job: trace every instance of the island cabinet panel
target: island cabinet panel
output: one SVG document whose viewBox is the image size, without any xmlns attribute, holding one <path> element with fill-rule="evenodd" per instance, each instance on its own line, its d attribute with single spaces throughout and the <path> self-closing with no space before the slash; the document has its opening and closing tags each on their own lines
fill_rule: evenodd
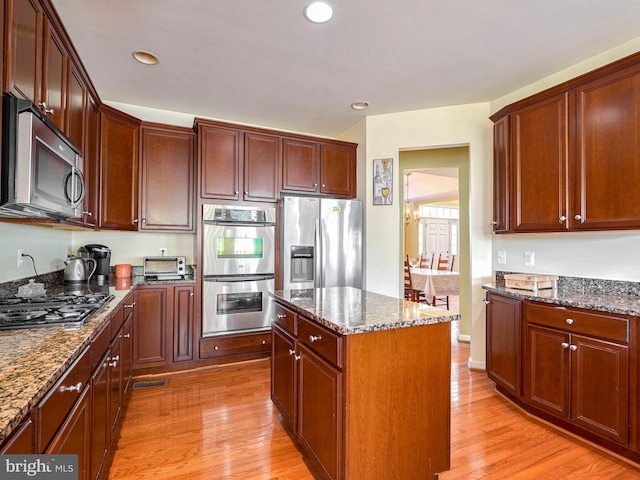
<svg viewBox="0 0 640 480">
<path fill-rule="evenodd" d="M 509 393 L 517 397 L 521 397 L 521 301 L 487 293 L 486 332 L 487 371 L 489 378 Z"/>
<path fill-rule="evenodd" d="M 517 110 L 512 114 L 513 174 L 513 231 L 557 231 L 568 230 L 570 223 L 567 218 L 570 213 L 568 201 L 569 197 L 568 170 L 569 165 L 568 138 L 568 95 L 565 93 Z"/>
<path fill-rule="evenodd" d="M 141 129 L 141 139 L 140 231 L 173 231 L 194 232 L 194 207 L 195 203 L 194 184 L 195 135 L 192 129 L 144 123 Z"/>
<path fill-rule="evenodd" d="M 7 440 L 3 442 L 0 448 L 0 454 L 31 454 L 35 453 L 34 436 L 35 429 L 33 420 L 29 416 L 11 435 Z"/>
<path fill-rule="evenodd" d="M 569 426 L 577 426 L 588 432 L 622 445 L 628 445 L 630 437 L 630 404 L 631 385 L 636 385 L 631 375 L 632 367 L 631 360 L 634 356 L 630 350 L 635 335 L 628 318 L 611 314 L 599 314 L 565 307 L 555 308 L 545 304 L 526 302 L 525 316 L 527 325 L 527 346 L 524 362 L 525 377 L 524 392 L 525 401 L 532 407 L 567 421 Z"/>
<path fill-rule="evenodd" d="M 510 185 L 510 155 L 509 122 L 510 116 L 507 115 L 495 123 L 493 128 L 494 150 L 493 161 L 494 159 L 493 196 L 493 219 L 491 223 L 494 232 L 505 232 L 509 230 L 510 224 L 509 214 L 510 208 L 509 195 L 511 190 Z"/>
<path fill-rule="evenodd" d="M 576 191 L 575 196 L 576 214 L 572 220 L 574 229 L 597 229 L 638 228 L 640 224 L 640 203 L 628 200 L 640 198 L 640 65 L 583 85 L 576 90 Z"/>
<path fill-rule="evenodd" d="M 298 365 L 299 361 L 297 353 L 297 347 L 295 338 L 283 329 L 277 326 L 273 326 L 272 331 L 272 339 L 271 343 L 272 349 L 271 392 L 271 397 L 274 403 L 280 411 L 287 426 L 295 433 L 297 433 L 297 417 Z"/>
<path fill-rule="evenodd" d="M 139 135 L 140 121 L 114 109 L 103 105 L 100 109 L 100 161 L 101 189 L 101 209 L 99 223 L 99 227 L 106 229 L 138 231 L 138 183 Z"/>
</svg>

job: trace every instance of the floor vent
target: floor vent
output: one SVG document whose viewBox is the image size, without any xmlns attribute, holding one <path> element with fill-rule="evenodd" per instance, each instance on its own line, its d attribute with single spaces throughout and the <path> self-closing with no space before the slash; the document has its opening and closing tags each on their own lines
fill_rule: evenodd
<svg viewBox="0 0 640 480">
<path fill-rule="evenodd" d="M 166 386 L 168 383 L 168 379 L 162 379 L 164 380 L 142 381 L 136 382 L 134 383 L 132 388 L 133 390 L 137 390 L 155 387 Z"/>
</svg>

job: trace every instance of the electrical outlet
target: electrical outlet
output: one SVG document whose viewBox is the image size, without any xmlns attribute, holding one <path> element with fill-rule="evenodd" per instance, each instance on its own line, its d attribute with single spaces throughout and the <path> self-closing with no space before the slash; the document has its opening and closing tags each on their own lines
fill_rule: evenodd
<svg viewBox="0 0 640 480">
<path fill-rule="evenodd" d="M 525 266 L 534 266 L 535 264 L 535 252 L 525 252 L 524 257 L 524 262 Z"/>
<path fill-rule="evenodd" d="M 168 251 L 169 250 L 165 247 L 160 247 L 159 252 L 160 252 L 160 256 L 166 256 Z"/>
<path fill-rule="evenodd" d="M 499 264 L 503 264 L 503 265 L 507 263 L 506 258 L 506 251 L 498 251 L 497 254 L 497 263 Z"/>
<path fill-rule="evenodd" d="M 24 264 L 23 253 L 24 250 L 22 249 L 18 249 L 17 252 L 17 267 L 18 269 L 22 268 Z"/>
</svg>

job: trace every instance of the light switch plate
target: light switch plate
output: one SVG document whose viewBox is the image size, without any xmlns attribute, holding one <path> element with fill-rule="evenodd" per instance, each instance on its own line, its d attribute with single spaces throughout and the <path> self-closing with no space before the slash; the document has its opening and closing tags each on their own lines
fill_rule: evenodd
<svg viewBox="0 0 640 480">
<path fill-rule="evenodd" d="M 498 251 L 497 254 L 497 263 L 503 265 L 507 263 L 506 258 L 506 251 Z"/>
<path fill-rule="evenodd" d="M 525 252 L 524 257 L 524 262 L 525 266 L 534 266 L 535 264 L 535 252 Z"/>
</svg>

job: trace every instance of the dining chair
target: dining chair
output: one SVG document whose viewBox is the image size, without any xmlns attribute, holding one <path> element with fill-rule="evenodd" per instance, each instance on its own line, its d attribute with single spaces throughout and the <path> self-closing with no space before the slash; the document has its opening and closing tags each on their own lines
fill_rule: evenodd
<svg viewBox="0 0 640 480">
<path fill-rule="evenodd" d="M 451 259 L 449 271 L 453 271 L 454 267 L 454 264 L 456 255 L 455 254 L 451 256 Z"/>
<path fill-rule="evenodd" d="M 407 256 L 404 263 L 404 299 L 414 301 L 415 299 L 413 286 L 412 281 L 410 266 L 408 255 Z"/>
<path fill-rule="evenodd" d="M 439 254 L 438 262 L 437 266 L 437 270 L 449 270 L 449 259 L 445 257 L 444 259 L 441 254 Z"/>
<path fill-rule="evenodd" d="M 422 268 L 429 269 L 433 268 L 433 264 L 435 253 L 432 253 L 432 257 L 431 257 L 430 261 L 428 261 L 424 253 L 423 253 L 420 258 L 420 263 L 419 268 Z"/>
</svg>

